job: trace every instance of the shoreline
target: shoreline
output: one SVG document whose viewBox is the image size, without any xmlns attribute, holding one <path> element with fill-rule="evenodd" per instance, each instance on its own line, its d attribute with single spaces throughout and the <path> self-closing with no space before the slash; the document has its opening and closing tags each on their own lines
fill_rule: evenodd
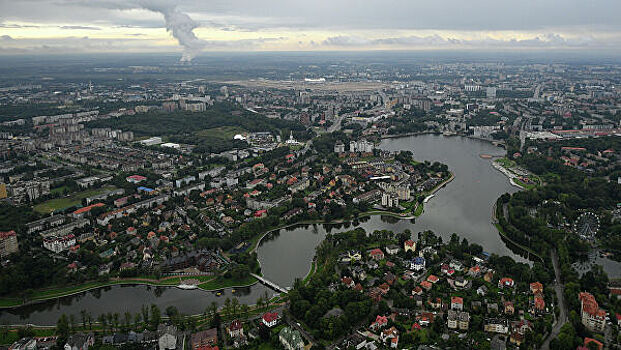
<svg viewBox="0 0 621 350">
<path fill-rule="evenodd" d="M 65 292 L 61 292 L 48 296 L 36 297 L 23 303 L 22 298 L 14 297 L 0 298 L 0 310 L 8 310 L 41 303 L 46 301 L 53 300 L 76 295 L 98 289 L 115 286 L 144 285 L 154 287 L 162 287 L 177 288 L 177 284 L 166 284 L 155 280 L 149 281 L 144 281 L 128 279 L 129 280 L 113 280 L 99 283 L 94 282 L 76 286 Z M 413 212 L 406 216 L 401 214 L 388 211 L 376 210 L 371 210 L 360 214 L 356 218 L 346 219 L 338 219 L 330 221 L 316 220 L 302 221 L 289 224 L 269 230 L 259 236 L 248 251 L 249 253 L 256 252 L 263 239 L 269 234 L 279 230 L 298 226 L 315 224 L 332 225 L 350 223 L 360 218 L 369 217 L 376 215 L 384 215 L 393 217 L 402 220 L 412 220 L 422 215 L 423 211 L 421 210 L 420 215 L 414 215 Z M 228 286 L 206 289 L 200 287 L 194 288 L 206 292 L 212 292 L 220 290 L 249 287 L 260 282 L 255 279 L 252 283 L 236 286 Z M 454 173 L 450 172 L 451 176 L 432 189 L 429 194 L 434 195 L 447 184 L 453 181 L 455 177 Z M 434 134 L 441 135 L 441 133 L 433 132 L 420 132 L 407 135 L 391 135 L 384 138 L 397 138 L 428 134 Z M 307 275 L 312 272 L 312 262 Z M 199 284 L 207 283 L 210 281 L 203 281 Z M 84 285 L 93 284 L 87 287 L 84 286 Z"/>
<path fill-rule="evenodd" d="M 507 177 L 509 180 L 510 184 L 522 190 L 528 189 L 524 187 L 514 181 L 515 176 L 506 168 L 501 165 L 495 161 L 491 162 L 493 168 L 497 170 Z"/>
<path fill-rule="evenodd" d="M 0 305 L 0 310 L 7 310 L 19 308 L 25 306 L 40 304 L 46 301 L 68 297 L 88 292 L 94 290 L 117 286 L 145 286 L 171 288 L 178 288 L 178 284 L 166 284 L 161 282 L 149 281 L 129 280 L 125 281 L 121 280 L 104 282 L 99 285 L 95 285 L 83 288 L 76 286 L 76 290 L 74 290 L 47 297 L 37 298 L 30 300 L 26 302 L 12 305 Z M 200 287 L 200 284 L 209 283 L 212 279 L 200 283 L 194 288 L 189 290 L 199 290 L 203 292 L 213 292 L 226 289 L 243 288 L 252 286 L 260 282 L 256 279 L 251 283 L 243 285 L 235 285 L 208 289 Z M 185 276 L 190 278 L 197 276 Z M 7 301 L 14 298 L 7 298 Z"/>
<path fill-rule="evenodd" d="M 385 215 L 394 217 L 403 220 L 408 220 L 415 219 L 421 215 L 411 215 L 405 216 L 401 214 L 388 211 L 376 210 L 370 210 L 359 214 L 357 218 L 349 219 L 336 219 L 331 221 L 317 220 L 300 221 L 272 229 L 262 234 L 255 243 L 251 244 L 254 246 L 248 251 L 251 253 L 256 251 L 260 245 L 264 237 L 273 232 L 283 229 L 285 229 L 297 226 L 318 224 L 327 225 L 333 225 L 351 222 L 359 218 L 368 217 L 375 215 Z M 428 194 L 430 195 L 434 195 L 447 184 L 453 181 L 455 177 L 455 173 L 450 172 L 451 176 L 432 189 Z"/>
</svg>

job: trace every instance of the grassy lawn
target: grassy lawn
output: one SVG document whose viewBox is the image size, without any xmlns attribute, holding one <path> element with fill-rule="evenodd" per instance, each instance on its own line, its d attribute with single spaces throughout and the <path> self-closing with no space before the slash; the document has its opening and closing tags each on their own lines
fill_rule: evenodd
<svg viewBox="0 0 621 350">
<path fill-rule="evenodd" d="M 61 198 L 52 199 L 42 203 L 38 204 L 34 207 L 34 210 L 40 213 L 44 214 L 48 214 L 56 210 L 62 209 L 70 207 L 77 205 L 81 205 L 82 201 L 84 198 L 103 193 L 107 191 L 115 189 L 115 187 L 111 186 L 107 186 L 99 189 L 92 189 L 81 192 L 75 193 L 67 197 Z"/>
<path fill-rule="evenodd" d="M 501 165 L 506 168 L 510 168 L 516 166 L 516 165 L 515 161 L 513 161 L 505 157 L 504 158 L 500 158 L 495 160 L 497 162 Z"/>
<path fill-rule="evenodd" d="M 19 340 L 18 333 L 15 331 L 7 331 L 6 333 L 4 332 L 0 333 L 0 344 L 5 345 L 10 345 L 16 341 Z"/>
<path fill-rule="evenodd" d="M 422 204 L 421 202 L 413 213 L 413 215 L 417 217 L 421 215 L 423 212 L 424 206 L 423 202 Z"/>
<path fill-rule="evenodd" d="M 223 126 L 215 128 L 206 129 L 195 132 L 195 135 L 203 137 L 211 137 L 225 139 L 232 139 L 236 134 L 240 134 L 246 132 L 243 128 L 235 126 Z"/>
<path fill-rule="evenodd" d="M 513 181 L 522 187 L 527 190 L 533 189 L 533 188 L 537 187 L 537 184 L 528 184 L 522 181 L 518 178 L 514 178 Z"/>
<path fill-rule="evenodd" d="M 205 290 L 215 290 L 227 288 L 236 287 L 246 286 L 258 282 L 255 278 L 249 275 L 246 279 L 240 280 L 226 279 L 218 277 L 204 283 L 199 284 L 198 287 Z"/>
<path fill-rule="evenodd" d="M 260 345 L 259 344 L 258 350 L 274 350 L 274 349 L 270 343 L 265 342 Z"/>
<path fill-rule="evenodd" d="M 312 264 L 310 272 L 307 275 L 302 282 L 304 285 L 307 284 L 310 279 L 317 271 L 317 265 L 315 261 L 313 261 Z"/>
<path fill-rule="evenodd" d="M 63 194 L 66 189 L 68 189 L 68 187 L 66 186 L 61 186 L 50 190 L 51 193 L 54 194 Z"/>
</svg>

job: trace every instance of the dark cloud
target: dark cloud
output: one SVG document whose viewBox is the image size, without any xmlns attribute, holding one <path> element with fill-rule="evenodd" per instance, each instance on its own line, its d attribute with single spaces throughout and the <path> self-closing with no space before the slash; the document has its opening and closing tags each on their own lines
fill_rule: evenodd
<svg viewBox="0 0 621 350">
<path fill-rule="evenodd" d="M 28 25 L 10 24 L 0 23 L 0 28 L 18 29 L 23 28 L 39 28 L 39 26 L 33 25 Z"/>
<path fill-rule="evenodd" d="M 279 0 L 132 0 L 0 0 L 0 19 L 37 23 L 62 22 L 82 24 L 100 22 L 115 25 L 132 25 L 145 19 L 123 15 L 123 11 L 129 11 L 141 6 L 141 2 L 171 5 L 177 5 L 180 11 L 187 13 L 198 22 L 205 20 L 216 20 L 224 23 L 223 27 L 257 30 L 269 28 L 365 29 L 446 30 L 514 30 L 545 31 L 549 28 L 571 27 L 604 30 L 621 30 L 621 22 L 618 15 L 621 11 L 621 0 L 536 0 L 519 1 L 473 0 L 468 1 L 458 0 L 428 1 L 396 0 L 387 1 L 371 0 L 323 0 L 303 1 Z"/>
</svg>

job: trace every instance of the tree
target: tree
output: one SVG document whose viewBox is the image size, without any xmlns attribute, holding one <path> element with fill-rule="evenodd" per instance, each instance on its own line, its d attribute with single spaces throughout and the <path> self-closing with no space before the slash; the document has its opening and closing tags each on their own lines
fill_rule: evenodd
<svg viewBox="0 0 621 350">
<path fill-rule="evenodd" d="M 64 340 L 65 342 L 68 338 L 70 333 L 70 329 L 69 320 L 66 314 L 63 313 L 57 322 L 56 329 L 56 333 L 59 337 L 59 338 Z"/>
<path fill-rule="evenodd" d="M 153 304 L 151 306 L 151 317 L 150 322 L 152 329 L 157 329 L 161 321 L 161 314 L 160 310 L 157 305 Z"/>
<path fill-rule="evenodd" d="M 75 332 L 76 324 L 76 322 L 75 315 L 71 314 L 69 315 L 70 329 L 72 333 Z"/>
<path fill-rule="evenodd" d="M 265 291 L 263 299 L 265 304 L 265 309 L 266 311 L 269 310 L 271 300 L 270 299 L 269 295 L 267 291 Z"/>
<path fill-rule="evenodd" d="M 87 318 L 87 313 L 84 309 L 80 311 L 81 319 L 83 328 L 85 329 L 86 328 Z"/>
<path fill-rule="evenodd" d="M 128 331 L 130 327 L 132 320 L 132 314 L 129 312 L 125 312 L 124 315 L 124 325 L 123 325 L 125 330 Z"/>
<path fill-rule="evenodd" d="M 231 301 L 231 307 L 232 315 L 234 318 L 237 317 L 237 313 L 239 306 L 239 301 L 238 299 L 234 297 Z"/>
<path fill-rule="evenodd" d="M 141 313 L 136 313 L 134 316 L 134 327 L 137 331 L 142 319 L 142 317 Z"/>
<path fill-rule="evenodd" d="M 149 309 L 146 305 L 142 305 L 141 311 L 142 313 L 142 319 L 146 324 L 149 320 Z"/>
<path fill-rule="evenodd" d="M 107 322 L 106 318 L 104 314 L 100 314 L 98 317 L 98 321 L 102 328 L 105 333 L 107 329 Z"/>
<path fill-rule="evenodd" d="M 249 306 L 246 304 L 241 304 L 241 315 L 242 313 L 243 317 L 247 317 L 248 315 L 249 310 Z"/>
</svg>

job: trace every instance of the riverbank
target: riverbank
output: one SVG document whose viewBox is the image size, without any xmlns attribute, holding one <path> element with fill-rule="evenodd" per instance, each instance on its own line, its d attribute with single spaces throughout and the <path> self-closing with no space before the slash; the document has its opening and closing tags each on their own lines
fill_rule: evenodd
<svg viewBox="0 0 621 350">
<path fill-rule="evenodd" d="M 223 280 L 225 281 L 217 280 L 218 276 L 192 275 L 186 276 L 172 276 L 157 280 L 158 279 L 139 278 L 115 279 L 103 282 L 90 282 L 75 286 L 45 289 L 37 291 L 31 296 L 26 298 L 10 297 L 6 297 L 0 298 L 0 309 L 10 309 L 40 303 L 46 301 L 75 295 L 98 289 L 115 286 L 132 285 L 144 285 L 154 287 L 164 287 L 175 288 L 181 281 L 192 280 L 197 280 L 202 283 L 197 285 L 197 289 L 207 292 L 211 292 L 221 290 L 227 288 L 241 288 L 251 286 L 259 282 L 251 276 L 243 281 Z"/>
<path fill-rule="evenodd" d="M 403 215 L 406 213 L 397 213 L 389 211 L 377 210 L 370 210 L 359 214 L 357 218 L 349 219 L 337 219 L 329 221 L 321 220 L 306 220 L 280 226 L 270 230 L 254 238 L 251 243 L 249 250 L 251 253 L 256 251 L 260 245 L 261 241 L 269 234 L 282 229 L 286 229 L 298 226 L 305 225 L 323 224 L 326 225 L 341 224 L 353 221 L 360 218 L 369 217 L 375 215 L 380 215 L 389 216 L 403 220 L 410 220 L 420 216 L 423 212 L 423 204 L 419 203 L 416 208 L 412 213 L 412 215 Z M 424 195 L 433 195 L 446 185 L 454 180 L 455 176 L 453 172 L 450 172 L 449 178 L 445 180 L 429 191 L 421 193 Z"/>
<path fill-rule="evenodd" d="M 496 203 L 494 203 L 492 211 L 492 222 L 497 229 L 502 238 L 503 238 L 518 248 L 531 255 L 536 257 L 544 264 L 546 264 L 544 260 L 539 254 L 535 252 L 530 248 L 522 245 L 512 240 L 504 231 L 498 220 L 498 208 Z"/>
<path fill-rule="evenodd" d="M 541 179 L 537 176 L 531 173 L 521 169 L 512 170 L 516 166 L 515 162 L 506 158 L 500 158 L 492 161 L 492 167 L 499 171 L 509 179 L 511 184 L 521 189 L 528 190 L 534 188 L 542 183 Z M 522 180 L 523 178 L 529 181 L 531 183 L 527 183 Z"/>
</svg>

